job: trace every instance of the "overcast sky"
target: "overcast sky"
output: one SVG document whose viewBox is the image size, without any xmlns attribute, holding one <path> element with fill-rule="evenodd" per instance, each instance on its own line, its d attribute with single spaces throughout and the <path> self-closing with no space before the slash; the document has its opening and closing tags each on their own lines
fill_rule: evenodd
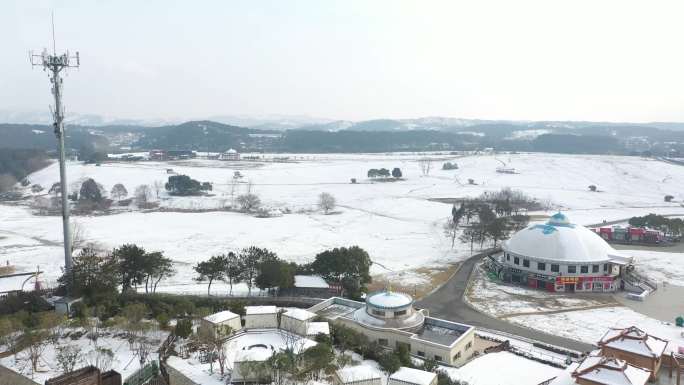
<svg viewBox="0 0 684 385">
<path fill-rule="evenodd" d="M 51 100 L 46 76 L 28 64 L 28 50 L 51 46 L 50 11 L 55 11 L 57 50 L 80 50 L 82 67 L 66 77 L 65 98 L 68 110 L 124 118 L 200 118 L 215 115 L 244 114 L 289 114 L 341 119 L 393 118 L 431 116 L 495 119 L 640 121 L 684 121 L 684 5 L 683 1 L 576 0 L 428 1 L 322 0 L 300 1 L 192 1 L 148 0 L 86 1 L 6 0 L 0 1 L 0 39 L 3 52 L 0 61 L 0 107 L 5 110 L 44 111 Z"/>
</svg>

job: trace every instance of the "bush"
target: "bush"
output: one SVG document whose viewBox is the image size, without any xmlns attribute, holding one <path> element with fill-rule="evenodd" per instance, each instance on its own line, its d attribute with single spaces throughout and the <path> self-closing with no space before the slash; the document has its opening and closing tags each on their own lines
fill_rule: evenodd
<svg viewBox="0 0 684 385">
<path fill-rule="evenodd" d="M 665 195 L 664 200 L 666 202 L 671 202 L 674 198 L 674 196 L 670 195 Z"/>
<path fill-rule="evenodd" d="M 176 325 L 175 330 L 175 334 L 180 337 L 183 338 L 188 338 L 192 333 L 192 322 L 190 319 L 186 318 L 184 319 L 179 319 Z"/>
<path fill-rule="evenodd" d="M 386 373 L 390 374 L 396 372 L 402 365 L 400 358 L 393 352 L 387 352 L 380 357 L 379 361 L 379 365 Z"/>
<path fill-rule="evenodd" d="M 165 329 L 168 327 L 169 321 L 169 316 L 165 313 L 161 313 L 157 315 L 156 319 L 158 322 L 161 329 Z"/>
</svg>

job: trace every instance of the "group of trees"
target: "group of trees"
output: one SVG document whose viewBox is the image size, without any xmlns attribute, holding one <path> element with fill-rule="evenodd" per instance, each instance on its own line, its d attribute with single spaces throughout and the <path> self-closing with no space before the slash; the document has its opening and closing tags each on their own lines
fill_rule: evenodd
<svg viewBox="0 0 684 385">
<path fill-rule="evenodd" d="M 367 173 L 368 178 L 374 179 L 379 177 L 382 178 L 388 178 L 391 176 L 396 179 L 400 179 L 403 175 L 401 169 L 396 167 L 390 172 L 387 168 L 373 169 L 369 169 Z"/>
<path fill-rule="evenodd" d="M 241 250 L 237 253 L 231 252 L 215 255 L 204 261 L 197 263 L 194 267 L 196 274 L 195 280 L 202 282 L 208 281 L 207 294 L 211 294 L 211 285 L 216 281 L 228 282 L 229 286 L 229 295 L 232 295 L 233 285 L 237 283 L 245 283 L 248 288 L 248 296 L 254 287 L 264 290 L 273 288 L 284 289 L 294 287 L 294 274 L 317 274 L 332 282 L 339 283 L 343 290 L 343 294 L 358 299 L 366 289 L 367 284 L 371 282 L 370 269 L 372 262 L 367 252 L 358 246 L 334 248 L 317 254 L 313 262 L 309 264 L 300 265 L 282 260 L 273 252 L 267 249 L 253 246 Z"/>
<path fill-rule="evenodd" d="M 175 274 L 172 261 L 160 252 L 148 252 L 135 244 L 126 244 L 107 253 L 97 249 L 92 245 L 87 245 L 74 257 L 72 269 L 59 278 L 60 284 L 71 294 L 77 296 L 84 296 L 89 302 L 110 301 L 118 294 L 120 287 L 122 294 L 144 284 L 146 292 L 154 293 L 161 280 Z"/>
<path fill-rule="evenodd" d="M 294 275 L 297 269 L 296 264 L 283 261 L 273 252 L 267 249 L 253 246 L 243 249 L 236 254 L 232 252 L 212 256 L 210 259 L 198 263 L 193 268 L 198 275 L 194 278 L 198 281 L 208 281 L 207 295 L 210 295 L 211 284 L 215 281 L 223 281 L 228 282 L 230 289 L 229 295 L 232 295 L 233 284 L 244 282 L 248 288 L 248 295 L 251 295 L 252 287 L 257 287 L 263 290 L 273 288 L 288 288 L 294 285 Z"/>
<path fill-rule="evenodd" d="M 684 220 L 681 218 L 670 218 L 652 213 L 645 216 L 637 217 L 633 217 L 629 219 L 629 225 L 636 227 L 646 227 L 656 229 L 664 232 L 666 235 L 676 237 L 681 236 L 684 232 Z"/>
<path fill-rule="evenodd" d="M 459 168 L 457 163 L 455 162 L 445 162 L 442 167 L 443 170 L 455 170 Z"/>
<path fill-rule="evenodd" d="M 457 236 L 464 243 L 469 243 L 472 252 L 476 243 L 481 247 L 490 240 L 495 247 L 501 240 L 508 238 L 511 232 L 517 231 L 525 227 L 529 221 L 529 217 L 518 213 L 509 199 L 504 200 L 496 199 L 492 200 L 478 199 L 462 201 L 460 207 L 453 206 L 450 217 L 445 226 L 445 233 L 451 240 L 453 248 Z M 497 193 L 493 196 L 501 197 Z"/>
<path fill-rule="evenodd" d="M 169 192 L 170 195 L 183 196 L 199 195 L 205 191 L 211 191 L 213 187 L 210 182 L 200 182 L 185 175 L 173 175 L 168 177 L 168 181 L 165 185 L 165 189 Z"/>
</svg>

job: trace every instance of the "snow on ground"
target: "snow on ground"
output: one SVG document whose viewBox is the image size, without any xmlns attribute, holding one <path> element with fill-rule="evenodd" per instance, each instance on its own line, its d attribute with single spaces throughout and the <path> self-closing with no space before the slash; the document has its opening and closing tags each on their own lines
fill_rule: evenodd
<svg viewBox="0 0 684 385">
<path fill-rule="evenodd" d="M 57 344 L 47 343 L 39 362 L 38 371 L 32 374 L 31 365 L 27 360 L 28 356 L 26 350 L 4 358 L 0 358 L 0 364 L 12 370 L 28 377 L 39 383 L 44 383 L 46 380 L 63 374 L 58 365 L 56 357 L 58 351 L 56 347 L 71 345 L 77 348 L 81 355 L 81 361 L 77 364 L 76 368 L 87 366 L 86 358 L 96 347 L 94 343 L 84 335 L 74 340 L 70 337 L 60 338 Z M 97 347 L 110 349 L 115 354 L 110 368 L 119 372 L 124 380 L 141 368 L 135 351 L 130 349 L 130 343 L 122 336 L 114 336 L 111 332 L 107 335 L 99 337 L 97 343 Z M 157 347 L 161 345 L 168 336 L 168 332 L 157 330 L 147 332 L 146 337 L 153 341 L 158 341 Z M 149 357 L 148 362 L 158 359 L 155 347 Z M 83 329 L 66 329 L 72 334 L 78 331 L 83 333 Z"/>
<path fill-rule="evenodd" d="M 323 249 L 356 244 L 368 250 L 374 261 L 372 274 L 391 274 L 416 284 L 426 283 L 427 277 L 414 273 L 414 269 L 436 267 L 465 258 L 471 254 L 466 246 L 459 244 L 453 249 L 443 233 L 443 226 L 451 207 L 428 199 L 474 196 L 505 187 L 520 189 L 555 208 L 563 207 L 575 223 L 588 224 L 655 212 L 671 214 L 684 212 L 678 204 L 663 202 L 663 195 L 684 190 L 684 179 L 681 166 L 634 157 L 534 154 L 458 156 L 443 156 L 434 163 L 430 176 L 421 176 L 417 161 L 424 154 L 337 154 L 283 155 L 298 160 L 290 163 L 195 160 L 172 162 L 106 163 L 99 166 L 71 162 L 68 167 L 68 178 L 72 182 L 91 176 L 108 191 L 117 183 L 123 183 L 131 195 L 137 185 L 167 180 L 167 168 L 201 181 L 213 182 L 214 189 L 210 197 L 170 197 L 162 191 L 159 199 L 161 207 L 194 209 L 215 208 L 232 203 L 230 179 L 238 169 L 244 176 L 232 196 L 246 192 L 249 185 L 267 207 L 291 210 L 292 214 L 271 218 L 258 218 L 238 213 L 221 211 L 202 213 L 161 212 L 143 213 L 135 209 L 115 215 L 78 217 L 74 219 L 85 229 L 87 239 L 109 248 L 126 243 L 136 243 L 150 250 L 161 250 L 176 262 L 179 273 L 163 285 L 183 285 L 191 283 L 192 265 L 214 254 L 253 245 L 271 248 L 288 261 L 307 262 Z M 25 206 L 2 206 L 0 210 L 0 262 L 8 261 L 18 266 L 18 271 L 34 270 L 37 264 L 47 272 L 47 279 L 56 279 L 63 263 L 60 249 L 61 225 L 59 216 L 36 216 Z M 403 180 L 392 182 L 375 182 L 365 179 L 368 168 L 402 168 Z M 337 214 L 325 215 L 315 210 L 318 194 L 328 191 L 337 198 Z M 58 166 L 54 164 L 29 176 L 30 181 L 48 187 L 58 180 Z M 495 170 L 503 161 L 520 174 L 499 174 Z M 459 170 L 441 171 L 441 162 L 458 162 Z M 603 192 L 591 193 L 586 187 L 593 183 Z M 356 178 L 359 183 L 351 185 L 350 178 Z M 467 185 L 469 177 L 478 185 Z M 177 290 L 179 286 L 169 286 L 168 290 Z"/>
<path fill-rule="evenodd" d="M 684 347 L 684 337 L 681 333 L 684 329 L 649 317 L 625 307 L 608 307 L 599 309 L 581 310 L 552 314 L 517 316 L 508 318 L 507 321 L 563 337 L 594 344 L 599 341 L 608 329 L 612 327 L 622 328 L 632 326 L 637 326 L 648 333 L 658 337 L 670 340 L 669 350 L 676 350 L 677 345 Z M 684 304 L 678 303 L 682 309 L 684 313 Z"/>
<path fill-rule="evenodd" d="M 639 272 L 645 275 L 649 278 L 659 283 L 667 282 L 667 284 L 680 286 L 684 287 L 684 253 L 677 253 L 653 251 L 641 250 L 621 250 L 624 254 L 633 256 Z"/>
<path fill-rule="evenodd" d="M 489 353 L 470 361 L 460 368 L 443 368 L 449 375 L 452 379 L 457 380 L 465 381 L 470 385 L 497 385 L 520 384 L 537 384 L 556 376 L 564 370 L 521 357 L 509 352 L 503 351 L 504 352 Z"/>
<path fill-rule="evenodd" d="M 479 311 L 498 317 L 520 313 L 543 312 L 601 305 L 608 303 L 615 303 L 609 296 L 599 295 L 586 295 L 554 293 L 513 285 L 493 281 L 483 274 L 478 264 L 473 275 L 471 285 L 465 295 L 466 300 Z"/>
<path fill-rule="evenodd" d="M 242 350 L 247 350 L 251 347 L 264 345 L 269 349 L 276 352 L 281 351 L 287 348 L 293 348 L 297 353 L 316 345 L 316 342 L 306 338 L 299 337 L 281 330 L 269 329 L 258 330 L 253 329 L 248 332 L 240 333 L 229 339 L 224 348 L 226 351 L 226 377 L 233 368 L 236 355 Z M 191 353 L 190 358 L 184 359 L 174 356 L 170 357 L 166 363 L 179 371 L 197 383 L 210 385 L 213 384 L 225 384 L 225 380 L 221 379 L 218 363 L 214 363 L 213 374 L 209 363 L 201 363 L 199 360 L 199 352 Z"/>
</svg>

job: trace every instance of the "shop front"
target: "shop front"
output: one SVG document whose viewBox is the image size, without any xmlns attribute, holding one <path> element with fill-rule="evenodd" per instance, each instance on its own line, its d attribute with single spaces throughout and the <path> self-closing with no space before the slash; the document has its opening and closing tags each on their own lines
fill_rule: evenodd
<svg viewBox="0 0 684 385">
<path fill-rule="evenodd" d="M 610 276 L 583 276 L 579 277 L 557 276 L 555 282 L 555 291 L 562 292 L 600 292 L 613 291 L 617 289 L 614 277 Z"/>
</svg>

